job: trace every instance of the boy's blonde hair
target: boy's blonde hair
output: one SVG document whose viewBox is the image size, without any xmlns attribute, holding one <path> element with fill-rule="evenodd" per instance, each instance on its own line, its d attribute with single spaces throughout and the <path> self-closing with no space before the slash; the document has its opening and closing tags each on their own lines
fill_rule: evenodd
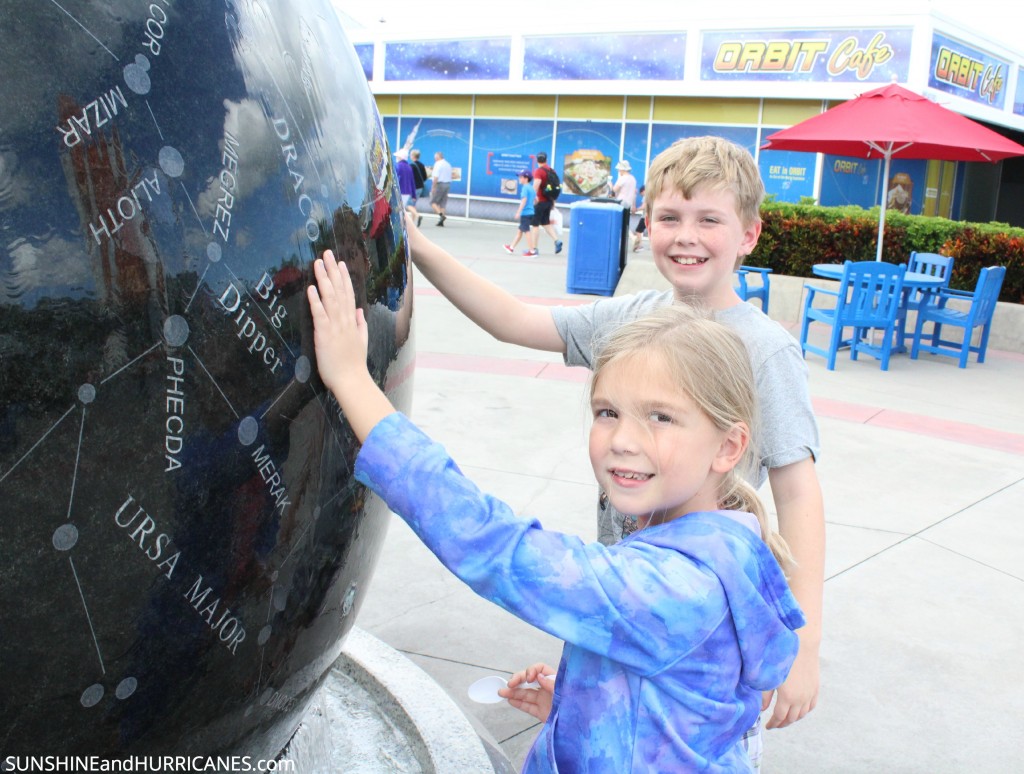
<svg viewBox="0 0 1024 774">
<path fill-rule="evenodd" d="M 745 228 L 760 220 L 760 207 L 765 195 L 765 189 L 756 163 L 748 151 L 732 142 L 718 136 L 701 136 L 679 140 L 654 158 L 645 180 L 646 188 L 644 206 L 648 224 L 650 223 L 652 205 L 659 195 L 667 191 L 676 190 L 689 200 L 697 189 L 703 187 L 716 191 L 728 191 L 734 194 L 738 214 Z"/>
<path fill-rule="evenodd" d="M 670 380 L 689 396 L 720 431 L 727 431 L 740 422 L 747 426 L 748 438 L 757 421 L 756 387 L 746 347 L 736 333 L 724 325 L 713 320 L 708 310 L 688 303 L 678 303 L 657 310 L 614 331 L 603 345 L 594 363 L 590 389 L 592 394 L 605 368 L 610 364 L 637 359 L 667 369 Z M 763 538 L 784 570 L 794 563 L 784 539 L 770 527 L 764 506 L 753 487 L 745 480 L 743 473 L 755 470 L 758 460 L 751 440 L 740 463 L 724 477 L 717 495 L 718 507 L 724 510 L 746 511 L 755 515 L 760 525 Z"/>
</svg>

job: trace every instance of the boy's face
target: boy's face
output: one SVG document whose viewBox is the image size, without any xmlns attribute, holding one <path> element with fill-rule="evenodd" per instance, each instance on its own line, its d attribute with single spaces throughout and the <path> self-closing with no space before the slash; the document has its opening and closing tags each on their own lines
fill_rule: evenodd
<svg viewBox="0 0 1024 774">
<path fill-rule="evenodd" d="M 676 189 L 663 192 L 653 201 L 648 226 L 652 251 L 657 268 L 672 285 L 677 299 L 696 295 L 713 309 L 725 309 L 741 302 L 733 287 L 733 275 L 738 257 L 749 254 L 756 245 L 761 229 L 760 221 L 744 226 L 737 212 L 735 197 L 732 192 L 697 188 L 689 201 Z"/>
</svg>

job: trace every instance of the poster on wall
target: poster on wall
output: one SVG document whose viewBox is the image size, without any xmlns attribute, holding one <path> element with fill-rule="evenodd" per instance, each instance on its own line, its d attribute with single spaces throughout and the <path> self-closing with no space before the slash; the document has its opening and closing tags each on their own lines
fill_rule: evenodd
<svg viewBox="0 0 1024 774">
<path fill-rule="evenodd" d="M 582 197 L 592 198 L 611 196 L 613 183 L 612 170 L 612 158 L 600 150 L 592 148 L 584 148 L 562 155 L 562 184 L 564 192 Z"/>
<path fill-rule="evenodd" d="M 551 155 L 553 135 L 553 122 L 549 120 L 477 119 L 474 124 L 474 145 L 472 155 L 472 170 L 470 189 L 474 197 L 500 197 L 517 198 L 519 172 L 526 170 L 531 172 L 537 167 L 536 156 L 540 151 Z"/>
<path fill-rule="evenodd" d="M 881 172 L 881 161 L 829 155 L 824 155 L 822 177 L 819 203 L 823 206 L 857 205 L 869 209 L 877 202 L 879 187 L 878 183 Z"/>
<path fill-rule="evenodd" d="M 923 214 L 926 196 L 934 196 L 935 192 L 929 192 L 926 186 L 928 166 L 927 160 L 897 160 L 892 162 L 889 179 L 887 183 L 887 209 L 905 214 Z"/>
<path fill-rule="evenodd" d="M 429 177 L 435 158 L 435 153 L 441 152 L 443 156 L 452 166 L 452 181 L 450 190 L 452 194 L 465 194 L 467 190 L 466 182 L 469 166 L 470 119 L 403 116 L 398 125 L 393 151 L 401 147 L 420 150 L 422 162 L 426 165 Z"/>
<path fill-rule="evenodd" d="M 552 164 L 562 179 L 562 195 L 559 200 L 568 202 L 610 195 L 614 179 L 613 175 L 620 153 L 621 123 L 605 123 L 593 121 L 563 121 L 558 124 L 556 143 L 556 156 Z"/>
<path fill-rule="evenodd" d="M 769 150 L 761 150 L 758 159 L 760 174 L 765 186 L 766 194 L 781 202 L 798 203 L 803 197 L 813 197 L 814 183 L 817 170 L 817 154 L 804 152 Z M 765 134 L 770 134 L 772 130 L 766 130 Z"/>
<path fill-rule="evenodd" d="M 820 202 L 824 206 L 854 205 L 869 209 L 879 204 L 883 189 L 881 178 L 883 161 L 824 155 Z M 906 214 L 922 214 L 926 192 L 927 161 L 899 159 L 891 163 L 889 180 L 884 185 L 887 209 Z"/>
</svg>

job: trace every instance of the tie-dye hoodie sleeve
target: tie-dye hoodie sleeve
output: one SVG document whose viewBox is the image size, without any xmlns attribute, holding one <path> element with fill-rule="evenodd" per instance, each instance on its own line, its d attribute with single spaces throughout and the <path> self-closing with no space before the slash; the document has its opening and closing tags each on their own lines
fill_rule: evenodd
<svg viewBox="0 0 1024 774">
<path fill-rule="evenodd" d="M 664 541 L 631 540 L 612 548 L 541 528 L 539 521 L 517 518 L 507 505 L 483 493 L 461 473 L 445 451 L 398 413 L 378 423 L 367 440 L 356 462 L 356 478 L 371 487 L 399 514 L 446 566 L 481 595 L 553 635 L 611 659 L 642 675 L 657 672 L 701 645 L 732 614 L 712 557 L 694 560 Z M 780 596 L 790 593 L 776 565 L 775 589 Z M 748 582 L 740 582 L 736 595 L 757 595 Z M 787 628 L 776 613 L 768 640 L 778 627 Z M 764 568 L 753 567 L 754 575 L 764 575 Z M 727 546 L 715 550 L 727 554 Z"/>
</svg>

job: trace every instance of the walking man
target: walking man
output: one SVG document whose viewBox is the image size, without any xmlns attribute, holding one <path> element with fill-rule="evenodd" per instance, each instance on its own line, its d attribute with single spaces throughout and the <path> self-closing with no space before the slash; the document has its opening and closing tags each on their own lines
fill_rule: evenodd
<svg viewBox="0 0 1024 774">
<path fill-rule="evenodd" d="M 554 242 L 556 255 L 561 252 L 563 245 L 550 221 L 550 216 L 555 202 L 546 197 L 544 191 L 547 180 L 547 172 L 552 169 L 547 163 L 547 154 L 541 151 L 536 157 L 539 165 L 533 174 L 533 183 L 536 194 L 536 201 L 534 205 L 534 214 L 531 223 L 531 239 L 535 251 L 539 236 L 539 230 L 542 226 Z"/>
<path fill-rule="evenodd" d="M 443 227 L 446 219 L 446 208 L 450 186 L 452 179 L 452 168 L 449 162 L 445 160 L 442 152 L 438 151 L 435 155 L 435 160 L 432 170 L 432 185 L 430 199 L 431 208 L 439 215 L 437 226 Z"/>
</svg>

